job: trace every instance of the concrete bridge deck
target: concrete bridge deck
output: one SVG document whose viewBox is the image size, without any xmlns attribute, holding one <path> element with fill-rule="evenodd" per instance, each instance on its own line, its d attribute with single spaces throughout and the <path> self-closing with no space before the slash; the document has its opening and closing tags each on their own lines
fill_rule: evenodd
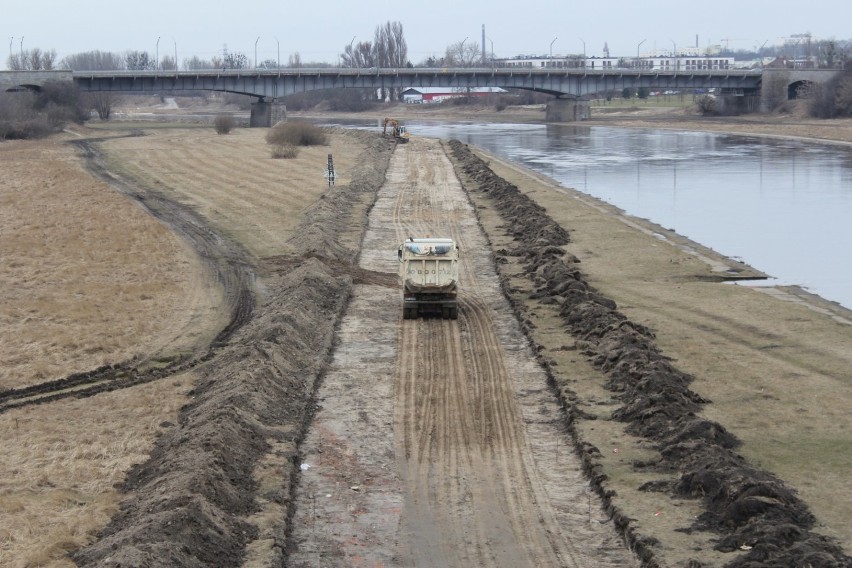
<svg viewBox="0 0 852 568">
<path fill-rule="evenodd" d="M 0 72 L 0 90 L 36 89 L 49 80 L 72 80 L 83 92 L 157 92 L 206 90 L 238 93 L 257 97 L 260 105 L 297 93 L 321 89 L 344 88 L 394 89 L 435 87 L 463 91 L 468 88 L 489 87 L 532 90 L 547 93 L 557 97 L 549 107 L 560 111 L 548 116 L 549 120 L 557 121 L 587 118 L 589 105 L 579 102 L 593 94 L 641 88 L 673 90 L 717 89 L 742 95 L 765 95 L 768 84 L 780 92 L 802 82 L 824 82 L 836 74 L 838 70 L 790 70 L 786 69 L 726 70 L 644 70 L 622 69 L 600 70 L 577 69 L 504 68 L 283 68 L 279 69 L 247 69 L 180 71 L 26 71 Z"/>
<path fill-rule="evenodd" d="M 85 71 L 11 72 L 0 74 L 0 87 L 4 90 L 17 86 L 36 86 L 50 80 L 73 80 L 82 91 L 145 92 L 179 90 L 209 90 L 233 92 L 264 98 L 274 99 L 305 91 L 334 88 L 381 88 L 436 87 L 460 90 L 479 87 L 498 87 L 534 90 L 565 98 L 580 98 L 594 93 L 640 87 L 681 89 L 714 88 L 759 89 L 762 75 L 760 70 L 693 71 L 583 70 L 518 69 L 508 68 L 382 68 L 362 69 L 342 68 L 294 69 L 289 68 L 277 70 L 244 70 L 154 71 Z"/>
</svg>

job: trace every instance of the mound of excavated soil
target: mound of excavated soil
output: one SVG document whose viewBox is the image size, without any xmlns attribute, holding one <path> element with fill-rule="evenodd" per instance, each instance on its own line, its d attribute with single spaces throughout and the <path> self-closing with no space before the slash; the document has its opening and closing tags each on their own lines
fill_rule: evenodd
<svg viewBox="0 0 852 568">
<path fill-rule="evenodd" d="M 805 504 L 775 476 L 751 465 L 733 451 L 740 442 L 721 425 L 696 415 L 707 402 L 688 388 L 693 378 L 677 369 L 656 347 L 653 332 L 620 314 L 614 301 L 604 297 L 588 284 L 578 266 L 578 260 L 558 247 L 569 242 L 568 233 L 547 216 L 546 212 L 513 185 L 495 175 L 486 164 L 459 141 L 449 143 L 464 178 L 469 179 L 467 190 L 485 192 L 506 223 L 506 230 L 518 244 L 513 250 L 497 251 L 498 268 L 500 256 L 510 255 L 523 257 L 526 274 L 534 284 L 534 296 L 541 302 L 560 305 L 560 317 L 594 366 L 609 375 L 607 386 L 621 402 L 613 417 L 626 423 L 629 432 L 653 441 L 661 456 L 657 462 L 638 465 L 681 474 L 674 484 L 649 484 L 645 489 L 704 499 L 705 511 L 690 530 L 711 529 L 722 535 L 716 547 L 722 551 L 733 551 L 744 545 L 752 548 L 729 565 L 738 567 L 767 566 L 848 566 L 852 561 L 836 543 L 811 531 L 815 520 Z M 629 519 L 621 519 L 626 536 L 646 562 L 653 565 L 653 544 L 628 531 Z M 586 453 L 597 451 L 586 447 Z"/>
<path fill-rule="evenodd" d="M 236 330 L 211 360 L 200 367 L 192 402 L 182 410 L 180 420 L 159 439 L 149 461 L 132 469 L 122 489 L 128 494 L 119 512 L 92 545 L 71 555 L 79 565 L 162 566 L 238 566 L 243 561 L 246 545 L 258 536 L 258 528 L 246 520 L 258 507 L 258 487 L 253 475 L 258 462 L 273 446 L 294 448 L 287 456 L 294 468 L 275 492 L 261 497 L 287 507 L 299 462 L 297 448 L 313 412 L 313 394 L 331 353 L 335 326 L 347 303 L 353 278 L 347 272 L 358 253 L 341 245 L 335 237 L 354 226 L 364 228 L 366 211 L 352 205 L 381 186 L 393 146 L 367 134 L 352 134 L 367 137 L 370 146 L 349 185 L 332 187 L 322 200 L 308 211 L 296 245 L 300 255 L 270 263 L 276 267 L 265 281 L 265 297 L 249 321 Z M 281 560 L 288 519 L 282 518 L 275 528 L 273 550 Z"/>
</svg>

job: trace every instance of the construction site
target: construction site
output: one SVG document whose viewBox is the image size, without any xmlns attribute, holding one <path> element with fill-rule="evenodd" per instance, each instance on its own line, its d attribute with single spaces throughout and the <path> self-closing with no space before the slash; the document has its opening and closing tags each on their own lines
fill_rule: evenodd
<svg viewBox="0 0 852 568">
<path fill-rule="evenodd" d="M 263 129 L 238 129 L 223 137 L 206 126 L 119 123 L 99 128 L 74 128 L 49 140 L 0 143 L 3 292 L 0 296 L 0 426 L 4 434 L 0 467 L 0 566 L 506 566 L 842 567 L 851 565 L 848 443 L 852 314 L 814 299 L 812 304 L 724 283 L 719 267 L 742 278 L 761 275 L 756 269 L 461 142 L 420 137 L 390 118 L 371 131 L 327 128 L 328 145 L 302 148 L 295 159 L 271 159 Z M 784 437 L 786 453 L 764 450 L 773 437 Z M 320 175 L 334 155 L 334 184 Z"/>
</svg>

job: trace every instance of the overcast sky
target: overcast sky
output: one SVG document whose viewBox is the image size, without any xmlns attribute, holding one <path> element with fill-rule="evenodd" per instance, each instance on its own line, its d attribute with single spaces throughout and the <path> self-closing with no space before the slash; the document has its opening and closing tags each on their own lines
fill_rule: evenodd
<svg viewBox="0 0 852 568">
<path fill-rule="evenodd" d="M 133 2 L 92 0 L 0 0 L 0 30 L 6 38 L 0 45 L 4 65 L 12 42 L 12 51 L 32 48 L 55 49 L 59 56 L 94 50 L 118 52 L 130 49 L 155 53 L 159 36 L 159 56 L 177 53 L 179 62 L 194 54 L 204 59 L 221 54 L 224 46 L 254 59 L 256 39 L 258 60 L 277 59 L 279 42 L 281 61 L 298 51 L 303 62 L 318 61 L 333 63 L 354 37 L 356 42 L 372 40 L 376 26 L 394 20 L 402 23 L 411 61 L 417 63 L 431 56 L 441 57 L 448 45 L 465 40 L 480 44 L 484 24 L 487 50 L 497 57 L 551 53 L 555 55 L 583 53 L 583 41 L 588 55 L 601 56 L 606 41 L 613 55 L 635 55 L 641 41 L 641 51 L 695 45 L 722 44 L 738 50 L 781 42 L 780 38 L 810 32 L 815 39 L 849 39 L 852 35 L 852 4 L 849 0 L 767 1 L 612 0 L 601 2 L 483 0 L 475 3 L 457 0 L 389 1 L 357 0 L 245 1 L 217 2 L 194 0 L 137 0 Z"/>
</svg>

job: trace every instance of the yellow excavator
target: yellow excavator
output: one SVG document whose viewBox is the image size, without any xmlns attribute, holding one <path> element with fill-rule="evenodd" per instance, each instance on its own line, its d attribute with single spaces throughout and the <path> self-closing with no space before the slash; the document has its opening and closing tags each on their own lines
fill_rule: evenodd
<svg viewBox="0 0 852 568">
<path fill-rule="evenodd" d="M 409 135 L 404 126 L 400 125 L 398 120 L 393 118 L 389 118 L 385 117 L 383 123 L 383 136 L 387 136 L 389 135 L 395 140 L 400 143 L 406 143 L 409 139 Z"/>
</svg>

